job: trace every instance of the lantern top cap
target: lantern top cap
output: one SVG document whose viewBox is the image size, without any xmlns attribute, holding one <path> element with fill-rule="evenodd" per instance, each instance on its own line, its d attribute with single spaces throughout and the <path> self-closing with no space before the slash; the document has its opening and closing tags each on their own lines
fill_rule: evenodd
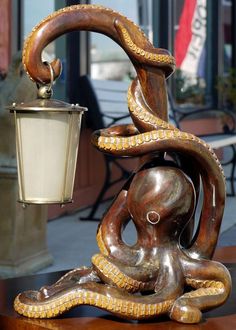
<svg viewBox="0 0 236 330">
<path fill-rule="evenodd" d="M 70 104 L 59 100 L 51 99 L 37 99 L 26 103 L 22 103 L 24 102 L 18 104 L 14 103 L 6 108 L 12 112 L 16 111 L 21 112 L 82 112 L 87 111 L 87 108 L 83 107 L 82 107 L 78 104 Z"/>
</svg>

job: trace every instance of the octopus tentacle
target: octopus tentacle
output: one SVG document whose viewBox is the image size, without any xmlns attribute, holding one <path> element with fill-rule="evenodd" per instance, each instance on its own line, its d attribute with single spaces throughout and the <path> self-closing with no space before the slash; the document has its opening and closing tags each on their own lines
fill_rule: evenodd
<svg viewBox="0 0 236 330">
<path fill-rule="evenodd" d="M 129 221 L 130 215 L 126 203 L 127 194 L 127 190 L 122 189 L 114 200 L 112 204 L 107 212 L 104 216 L 98 231 L 99 235 L 99 245 L 102 255 L 104 250 L 106 251 L 104 255 L 108 255 L 111 256 L 117 260 L 125 262 L 128 265 L 135 265 L 139 258 L 139 251 L 137 247 L 132 246 L 132 247 L 125 244 L 122 238 L 122 234 L 123 226 Z M 112 233 L 117 233 L 113 236 Z"/>
<path fill-rule="evenodd" d="M 184 268 L 186 276 L 186 284 L 195 289 L 194 291 L 191 291 L 184 294 L 176 300 L 170 312 L 170 317 L 173 319 L 183 323 L 198 323 L 201 318 L 201 311 L 210 309 L 223 304 L 230 294 L 231 288 L 231 280 L 230 275 L 226 267 L 219 263 L 213 261 L 199 260 L 197 262 L 194 260 L 184 258 Z"/>
<path fill-rule="evenodd" d="M 99 226 L 96 237 L 98 247 L 102 255 L 108 256 L 109 253 L 107 248 L 103 240 L 101 229 L 102 229 L 101 226 Z"/>
<path fill-rule="evenodd" d="M 116 276 L 120 278 L 120 283 L 116 281 L 121 289 L 116 287 L 93 282 L 72 285 L 61 292 L 56 293 L 48 299 L 42 299 L 38 291 L 29 291 L 18 295 L 14 302 L 14 307 L 17 312 L 22 315 L 33 318 L 49 318 L 57 316 L 73 307 L 86 304 L 102 308 L 119 316 L 125 316 L 132 319 L 144 319 L 156 317 L 163 314 L 169 313 L 176 298 L 180 296 L 183 289 L 177 286 L 178 281 L 170 282 L 169 280 L 168 285 L 164 285 L 165 276 L 160 276 L 159 286 L 156 293 L 145 296 L 128 294 L 127 289 L 134 292 L 131 288 L 137 286 L 143 289 L 143 283 L 136 281 L 136 283 L 130 278 L 120 272 L 110 264 L 107 265 L 113 268 Z M 97 264 L 100 270 L 104 269 L 106 265 L 101 267 L 100 261 L 104 261 L 100 255 L 93 258 L 94 263 Z M 183 278 L 179 270 L 175 273 L 178 278 Z M 171 263 L 168 268 L 173 269 Z M 166 269 L 166 273 L 169 273 L 169 269 Z"/>
<path fill-rule="evenodd" d="M 179 131 L 175 126 L 170 124 L 166 121 L 157 116 L 156 113 L 158 113 L 158 109 L 155 109 L 155 112 L 149 107 L 144 98 L 142 94 L 140 85 L 139 81 L 136 77 L 131 84 L 128 90 L 127 96 L 129 111 L 132 119 L 135 125 L 140 132 L 145 132 L 154 130 L 165 129 Z"/>
<path fill-rule="evenodd" d="M 93 267 L 83 267 L 85 266 L 78 268 L 72 270 L 68 272 L 63 276 L 56 282 L 53 284 L 49 286 L 45 286 L 41 287 L 37 294 L 37 298 L 40 302 L 44 299 L 49 299 L 49 297 L 58 295 L 59 293 L 62 297 L 63 296 L 63 292 L 76 285 L 85 283 L 90 282 L 101 282 L 101 281 Z M 30 297 L 32 298 L 32 306 L 34 303 L 34 298 Z M 27 291 L 26 296 L 29 295 Z"/>
<path fill-rule="evenodd" d="M 119 32 L 120 26 L 125 27 L 131 39 L 147 52 L 155 52 L 156 54 L 160 53 L 161 56 L 154 59 L 154 64 L 165 64 L 166 71 L 168 69 L 169 74 L 173 72 L 174 68 L 174 60 L 167 51 L 155 49 L 140 29 L 131 21 L 117 12 L 102 6 L 92 5 L 76 5 L 63 8 L 55 12 L 47 17 L 34 27 L 31 33 L 25 41 L 23 53 L 23 63 L 25 70 L 31 79 L 39 83 L 50 83 L 50 73 L 48 67 L 43 62 L 41 58 L 42 50 L 53 40 L 65 33 L 77 30 L 84 30 L 98 32 L 106 35 L 119 44 L 127 53 L 130 58 L 134 60 L 135 53 L 132 48 L 125 49 L 124 41 Z M 54 73 L 54 78 L 59 76 L 61 69 L 61 64 L 58 58 L 51 63 Z M 140 55 L 144 63 L 149 62 L 144 55 Z"/>
<path fill-rule="evenodd" d="M 132 156 L 143 155 L 152 152 L 166 152 L 170 151 L 184 153 L 195 160 L 199 167 L 203 180 L 203 188 L 205 197 L 200 223 L 200 230 L 197 238 L 188 253 L 195 253 L 196 257 L 199 256 L 208 258 L 212 256 L 216 243 L 223 214 L 225 194 L 225 184 L 222 167 L 217 157 L 208 144 L 191 134 L 173 130 L 158 130 L 144 133 L 129 137 L 106 137 L 102 136 L 102 131 L 95 132 L 93 141 L 94 145 L 105 152 L 114 154 L 120 156 Z M 211 232 L 211 238 L 206 240 L 205 233 Z"/>
<path fill-rule="evenodd" d="M 112 284 L 121 289 L 125 289 L 128 292 L 134 293 L 139 291 L 150 290 L 154 287 L 154 278 L 157 278 L 158 269 L 154 269 L 156 274 L 153 274 L 153 282 L 151 282 L 151 278 L 146 282 L 139 280 L 134 279 L 134 275 L 132 276 L 133 268 L 135 268 L 137 274 L 140 275 L 144 270 L 142 266 L 138 267 L 131 267 L 130 271 L 131 275 L 129 277 L 127 274 L 127 266 L 122 265 L 122 270 L 115 264 L 110 260 L 99 254 L 92 256 L 92 263 L 95 268 L 98 272 L 99 276 L 107 283 Z"/>
<path fill-rule="evenodd" d="M 128 54 L 132 53 L 132 59 L 134 59 L 140 63 L 145 63 L 154 64 L 154 66 L 157 62 L 160 63 L 161 68 L 162 67 L 166 67 L 164 66 L 168 65 L 168 69 L 164 72 L 166 72 L 166 77 L 167 77 L 174 71 L 175 67 L 175 58 L 168 53 L 163 49 L 163 53 L 160 53 L 160 49 L 159 48 L 159 53 L 152 49 L 152 52 L 144 50 L 137 45 L 136 45 L 128 31 L 121 22 L 120 22 L 118 18 L 115 22 L 115 25 L 119 34 L 124 45 L 124 49 Z"/>
<path fill-rule="evenodd" d="M 76 287 L 68 292 L 64 292 L 63 296 L 59 295 L 50 299 L 42 301 L 37 301 L 37 291 L 29 291 L 30 295 L 35 299 L 29 299 L 24 295 L 20 294 L 15 298 L 14 307 L 17 312 L 22 315 L 33 318 L 50 318 L 55 317 L 76 306 L 87 304 L 88 305 L 99 307 L 120 316 L 124 316 L 133 319 L 143 319 L 156 317 L 169 312 L 174 302 L 174 299 L 161 299 L 155 294 L 144 297 L 130 295 L 113 287 L 107 286 L 97 283 L 87 283 Z"/>
</svg>

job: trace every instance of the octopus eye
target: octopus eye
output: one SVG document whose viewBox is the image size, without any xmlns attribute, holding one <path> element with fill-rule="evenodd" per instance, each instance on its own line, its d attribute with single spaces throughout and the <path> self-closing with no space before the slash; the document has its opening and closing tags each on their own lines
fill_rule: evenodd
<svg viewBox="0 0 236 330">
<path fill-rule="evenodd" d="M 154 211 L 150 211 L 146 214 L 146 218 L 148 222 L 154 225 L 158 223 L 160 220 L 160 216 L 158 212 Z"/>
</svg>

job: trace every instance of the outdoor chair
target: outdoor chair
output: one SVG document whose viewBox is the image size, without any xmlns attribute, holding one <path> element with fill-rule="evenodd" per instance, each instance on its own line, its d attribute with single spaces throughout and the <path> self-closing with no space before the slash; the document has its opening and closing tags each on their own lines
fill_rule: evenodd
<svg viewBox="0 0 236 330">
<path fill-rule="evenodd" d="M 210 118 L 211 120 L 218 119 L 220 123 L 217 128 L 214 128 L 210 131 L 202 133 L 204 134 L 192 132 L 189 133 L 193 133 L 204 140 L 211 145 L 212 148 L 216 150 L 221 149 L 222 152 L 219 152 L 220 156 L 221 163 L 224 168 L 226 175 L 226 180 L 229 184 L 227 188 L 227 196 L 235 196 L 235 187 L 236 147 L 236 130 L 235 116 L 230 110 L 224 109 L 212 109 L 212 107 L 208 106 L 198 108 L 188 105 L 179 106 L 174 100 L 172 95 L 169 89 L 168 90 L 169 111 L 171 120 L 175 125 L 177 127 L 183 130 L 185 130 L 183 127 L 186 122 L 190 120 L 208 119 Z"/>
</svg>

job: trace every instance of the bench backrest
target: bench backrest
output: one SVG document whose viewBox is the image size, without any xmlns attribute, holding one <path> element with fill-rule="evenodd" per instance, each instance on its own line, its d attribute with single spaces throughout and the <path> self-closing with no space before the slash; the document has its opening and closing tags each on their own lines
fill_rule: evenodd
<svg viewBox="0 0 236 330">
<path fill-rule="evenodd" d="M 129 82 L 118 81 L 100 80 L 95 80 L 86 75 L 79 78 L 79 99 L 80 105 L 88 107 L 88 112 L 86 113 L 88 126 L 95 130 L 105 127 L 108 127 L 115 124 L 126 124 L 132 122 L 128 112 L 127 103 L 127 93 Z"/>
<path fill-rule="evenodd" d="M 92 79 L 87 75 L 79 77 L 79 87 L 78 85 L 79 101 L 80 105 L 88 107 L 89 111 L 85 113 L 87 125 L 94 130 L 115 125 L 132 123 L 128 110 L 127 103 L 127 92 L 130 82 L 125 81 L 99 80 Z M 196 109 L 192 107 L 185 107 L 181 108 L 176 105 L 169 90 L 168 91 L 169 122 L 178 127 L 179 127 L 182 120 L 186 118 L 192 119 L 195 116 L 199 117 L 199 115 L 208 114 L 208 117 L 212 112 L 215 114 L 220 112 L 210 110 L 206 108 Z M 230 123 L 230 128 L 227 129 L 228 132 L 234 130 L 234 125 Z"/>
</svg>

